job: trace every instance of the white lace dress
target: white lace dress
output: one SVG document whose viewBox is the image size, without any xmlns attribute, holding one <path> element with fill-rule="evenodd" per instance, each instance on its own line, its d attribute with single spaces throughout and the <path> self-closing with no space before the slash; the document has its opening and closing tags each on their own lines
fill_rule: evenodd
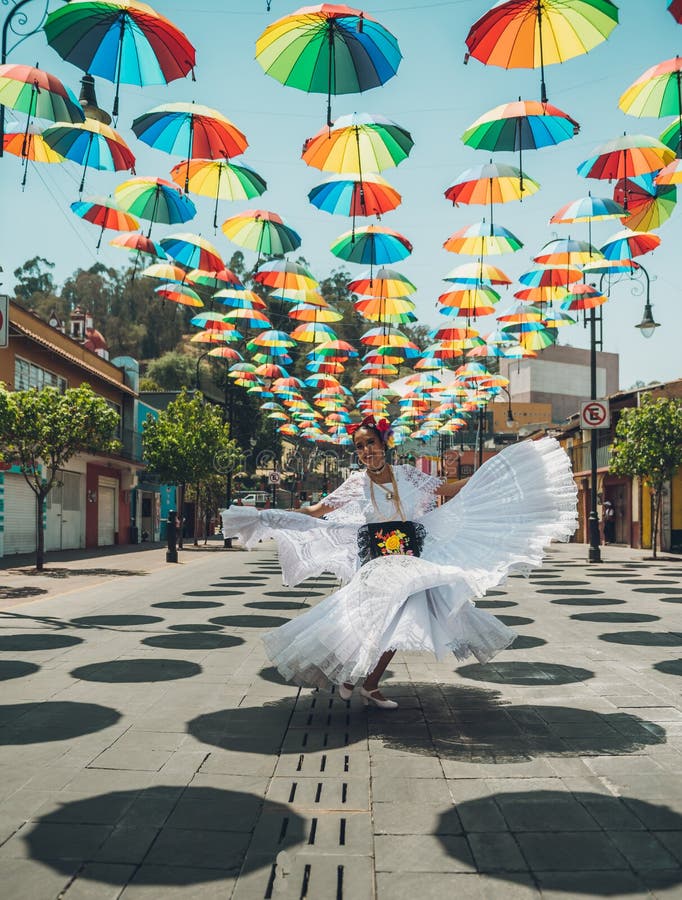
<svg viewBox="0 0 682 900">
<path fill-rule="evenodd" d="M 405 518 L 423 524 L 427 533 L 421 556 L 384 556 L 359 566 L 356 532 L 362 524 L 399 519 L 395 504 L 382 489 L 375 487 L 373 505 L 367 473 L 355 472 L 324 501 L 335 509 L 323 520 L 297 513 L 232 506 L 223 513 L 224 534 L 239 536 L 248 548 L 269 537 L 277 540 L 284 583 L 292 585 L 326 570 L 335 574 L 346 584 L 305 613 L 263 636 L 268 656 L 286 679 L 304 686 L 323 687 L 344 682 L 355 683 L 372 671 L 384 650 L 429 651 L 442 660 L 452 653 L 461 661 L 472 654 L 483 663 L 513 642 L 516 634 L 487 611 L 476 608 L 472 601 L 500 583 L 512 572 L 527 572 L 541 564 L 545 547 L 553 540 L 567 540 L 576 528 L 576 490 L 568 458 L 553 438 L 516 443 L 485 463 L 457 496 L 437 508 L 435 492 L 440 481 L 409 466 L 393 466 Z"/>
</svg>

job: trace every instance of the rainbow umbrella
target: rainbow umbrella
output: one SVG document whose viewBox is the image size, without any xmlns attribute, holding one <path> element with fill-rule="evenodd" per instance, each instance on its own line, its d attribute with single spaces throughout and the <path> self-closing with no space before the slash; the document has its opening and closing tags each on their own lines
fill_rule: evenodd
<svg viewBox="0 0 682 900">
<path fill-rule="evenodd" d="M 233 123 L 217 110 L 193 103 L 180 102 L 160 105 L 133 120 L 132 129 L 138 138 L 152 147 L 170 154 L 186 155 L 184 193 L 189 191 L 190 166 L 192 159 L 227 159 L 241 154 L 249 146 L 246 137 Z"/>
<path fill-rule="evenodd" d="M 309 165 L 324 171 L 339 173 L 351 173 L 362 178 L 364 173 L 381 171 L 397 165 L 407 158 L 413 146 L 411 135 L 404 129 L 382 115 L 356 114 L 338 117 L 331 128 L 325 127 L 305 142 L 301 158 Z"/>
<path fill-rule="evenodd" d="M 299 304 L 288 310 L 288 317 L 294 321 L 307 322 L 337 322 L 342 320 L 343 316 L 341 313 L 327 305 L 321 307 L 316 305 L 303 304 Z"/>
<path fill-rule="evenodd" d="M 287 333 L 277 330 L 269 330 L 259 335 L 248 343 L 249 349 L 257 348 L 282 349 L 293 347 L 296 342 Z"/>
<path fill-rule="evenodd" d="M 242 337 L 235 329 L 222 331 L 210 328 L 194 334 L 190 339 L 191 343 L 198 343 L 224 344 L 230 341 L 234 341 L 238 340 Z"/>
<path fill-rule="evenodd" d="M 594 262 L 583 265 L 583 271 L 586 275 L 595 274 L 617 275 L 622 274 L 631 274 L 633 269 L 637 268 L 637 263 L 630 259 L 617 259 L 611 260 L 603 258 Z"/>
<path fill-rule="evenodd" d="M 121 171 L 128 170 L 134 173 L 135 157 L 121 135 L 105 123 L 87 117 L 84 122 L 68 123 L 60 122 L 46 129 L 43 134 L 44 139 L 52 149 L 67 159 L 83 166 L 83 173 L 79 187 L 79 193 L 83 192 L 87 168 L 110 171 Z"/>
<path fill-rule="evenodd" d="M 682 184 L 682 159 L 678 158 L 664 167 L 654 178 L 655 185 L 673 185 Z"/>
<path fill-rule="evenodd" d="M 287 260 L 271 260 L 261 264 L 254 277 L 257 282 L 271 288 L 287 291 L 292 290 L 308 290 L 314 288 L 319 284 L 310 270 L 300 263 Z"/>
<path fill-rule="evenodd" d="M 514 166 L 495 163 L 491 160 L 488 164 L 484 164 L 465 170 L 445 192 L 445 197 L 456 206 L 460 204 L 472 204 L 489 206 L 491 227 L 493 223 L 493 204 L 522 200 L 524 195 L 532 195 L 539 190 L 539 184 Z"/>
<path fill-rule="evenodd" d="M 259 296 L 252 291 L 240 288 L 239 289 L 228 288 L 217 291 L 213 295 L 213 299 L 230 308 L 266 309 L 266 304 Z"/>
<path fill-rule="evenodd" d="M 473 285 L 508 285 L 512 283 L 510 278 L 500 269 L 486 262 L 482 258 L 477 261 L 461 264 L 447 273 L 443 280 L 455 283 Z"/>
<path fill-rule="evenodd" d="M 398 207 L 402 201 L 401 195 L 381 176 L 375 173 L 367 173 L 362 176 L 338 175 L 333 176 L 311 190 L 308 195 L 310 203 L 317 208 L 327 213 L 355 217 L 379 216 Z"/>
<path fill-rule="evenodd" d="M 550 266 L 572 266 L 579 265 L 600 259 L 602 255 L 599 250 L 590 243 L 569 238 L 560 238 L 549 241 L 541 248 L 540 253 L 533 258 L 534 262 Z"/>
<path fill-rule="evenodd" d="M 521 283 L 532 288 L 562 288 L 581 280 L 583 276 L 581 269 L 574 265 L 556 266 L 546 265 L 548 266 L 539 266 L 523 273 L 518 277 Z"/>
<path fill-rule="evenodd" d="M 153 278 L 158 280 L 180 284 L 185 284 L 187 280 L 187 274 L 185 270 L 169 262 L 153 263 L 141 272 L 142 276 Z"/>
<path fill-rule="evenodd" d="M 498 255 L 516 252 L 523 247 L 523 243 L 511 232 L 502 226 L 495 225 L 491 222 L 488 226 L 484 220 L 458 230 L 444 242 L 443 247 L 450 252 L 458 254 L 482 257 L 486 255 Z"/>
<path fill-rule="evenodd" d="M 437 302 L 444 308 L 440 311 L 447 315 L 463 315 L 467 317 L 472 316 L 488 315 L 494 312 L 494 305 L 500 300 L 500 295 L 491 288 L 483 286 L 455 290 L 451 290 L 439 295 Z"/>
<path fill-rule="evenodd" d="M 120 231 L 129 231 L 138 227 L 139 223 L 134 217 L 120 210 L 110 198 L 95 196 L 86 198 L 82 201 L 76 201 L 70 205 L 71 211 L 84 220 L 96 225 L 101 228 L 96 250 L 100 247 L 103 233 L 105 229 Z"/>
<path fill-rule="evenodd" d="M 177 186 L 161 178 L 138 177 L 128 180 L 117 186 L 114 192 L 115 200 L 120 208 L 151 223 L 146 237 L 150 236 L 152 227 L 155 222 L 166 224 L 178 224 L 191 220 L 196 214 L 196 207 L 190 199 L 183 195 Z"/>
<path fill-rule="evenodd" d="M 235 327 L 226 320 L 224 314 L 209 311 L 196 314 L 190 321 L 191 325 L 203 328 L 208 328 L 214 330 L 231 330 Z"/>
<path fill-rule="evenodd" d="M 504 151 L 518 151 L 521 182 L 520 187 L 523 192 L 522 154 L 524 150 L 533 150 L 555 145 L 572 138 L 579 133 L 580 125 L 567 114 L 551 104 L 534 101 L 522 101 L 519 97 L 518 101 L 497 106 L 476 120 L 464 133 L 461 139 L 464 144 L 474 148 L 493 152 Z"/>
<path fill-rule="evenodd" d="M 362 11 L 346 6 L 325 3 L 317 6 L 304 7 L 278 20 L 266 28 L 256 42 L 256 58 L 266 73 L 284 85 L 311 93 L 327 94 L 327 123 L 331 128 L 331 95 L 362 92 L 382 85 L 395 75 L 402 57 L 396 38 L 376 20 Z"/>
<path fill-rule="evenodd" d="M 630 231 L 629 229 L 624 229 L 611 237 L 601 248 L 602 254 L 609 260 L 629 260 L 655 250 L 661 244 L 661 238 L 657 235 L 651 233 Z"/>
<path fill-rule="evenodd" d="M 575 284 L 570 289 L 566 297 L 561 304 L 562 309 L 570 311 L 582 311 L 594 308 L 604 304 L 608 298 L 594 287 L 588 284 Z"/>
<path fill-rule="evenodd" d="M 222 267 L 216 270 L 208 270 L 196 268 L 188 273 L 187 278 L 191 282 L 200 286 L 209 288 L 215 291 L 230 286 L 240 288 L 242 287 L 240 280 L 233 271 L 225 267 Z"/>
<path fill-rule="evenodd" d="M 315 343 L 322 343 L 336 339 L 337 335 L 335 331 L 329 325 L 319 322 L 304 322 L 291 331 L 290 336 L 298 342 Z"/>
<path fill-rule="evenodd" d="M 354 347 L 346 341 L 336 339 L 319 345 L 315 348 L 314 355 L 319 356 L 336 357 L 336 356 L 348 358 L 357 356 L 358 354 Z"/>
<path fill-rule="evenodd" d="M 668 10 L 673 17 L 678 23 L 682 24 L 682 0 L 668 0 Z"/>
<path fill-rule="evenodd" d="M 412 322 L 417 319 L 414 313 L 415 303 L 405 298 L 376 298 L 370 297 L 355 301 L 354 306 L 358 313 L 369 321 L 384 322 L 395 324 L 402 324 Z"/>
<path fill-rule="evenodd" d="M 155 288 L 155 293 L 163 299 L 181 305 L 200 308 L 205 306 L 198 294 L 185 285 L 180 285 L 177 283 L 167 283 Z"/>
<path fill-rule="evenodd" d="M 169 256 L 178 264 L 191 269 L 197 268 L 218 271 L 224 268 L 224 264 L 216 248 L 202 236 L 191 233 L 179 233 L 162 238 L 159 242 L 168 256 Z"/>
<path fill-rule="evenodd" d="M 21 187 L 25 186 L 27 178 L 28 162 L 57 163 L 64 161 L 64 157 L 52 149 L 42 138 L 43 129 L 31 124 L 26 131 L 7 133 L 3 135 L 2 150 L 10 153 L 21 158 L 23 173 Z"/>
<path fill-rule="evenodd" d="M 140 254 L 144 254 L 162 259 L 167 259 L 165 252 L 161 246 L 147 237 L 137 232 L 132 232 L 134 233 L 118 235 L 109 241 L 109 245 L 136 253 L 136 264 Z"/>
<path fill-rule="evenodd" d="M 27 114 L 27 131 L 33 117 L 49 120 L 53 122 L 83 122 L 85 118 L 83 111 L 75 95 L 55 76 L 36 67 L 16 64 L 1 64 L 0 69 L 0 104 L 7 107 Z"/>
<path fill-rule="evenodd" d="M 214 357 L 218 357 L 233 361 L 242 359 L 241 354 L 236 350 L 227 346 L 217 346 L 208 351 L 208 356 Z"/>
<path fill-rule="evenodd" d="M 227 219 L 221 226 L 227 238 L 237 245 L 256 252 L 258 256 L 258 265 L 262 254 L 270 256 L 279 256 L 297 249 L 301 243 L 301 237 L 291 228 L 275 213 L 263 210 L 248 210 Z"/>
<path fill-rule="evenodd" d="M 593 197 L 589 192 L 587 197 L 580 198 L 565 205 L 551 217 L 550 223 L 565 224 L 580 222 L 588 222 L 588 243 L 592 244 L 592 221 L 602 221 L 627 216 L 627 211 L 619 203 L 609 198 L 603 198 Z"/>
<path fill-rule="evenodd" d="M 372 268 L 377 265 L 382 265 L 395 262 L 406 258 L 412 251 L 412 246 L 407 238 L 395 231 L 379 226 L 370 225 L 343 234 L 336 239 L 331 246 L 331 252 L 336 256 L 347 261 L 368 265 Z"/>
<path fill-rule="evenodd" d="M 660 136 L 660 141 L 672 150 L 678 157 L 682 156 L 682 126 L 679 121 L 675 121 L 667 127 Z"/>
<path fill-rule="evenodd" d="M 368 272 L 364 273 L 356 279 L 348 283 L 348 290 L 354 293 L 375 298 L 399 298 L 408 296 L 416 291 L 417 287 L 404 275 L 396 270 L 385 268 L 379 268 L 376 273 Z"/>
<path fill-rule="evenodd" d="M 619 100 L 619 106 L 624 112 L 634 116 L 663 118 L 669 116 L 676 116 L 678 128 L 682 129 L 682 59 L 678 56 L 648 68 L 624 93 Z"/>
<path fill-rule="evenodd" d="M 171 169 L 171 178 L 180 186 L 185 186 L 188 191 L 203 196 L 214 198 L 214 230 L 218 227 L 217 216 L 219 200 L 232 201 L 253 199 L 263 194 L 267 188 L 265 180 L 254 170 L 243 163 L 239 165 L 222 160 L 204 159 L 193 158 L 182 161 Z"/>
<path fill-rule="evenodd" d="M 66 60 L 87 73 L 107 79 L 116 85 L 113 113 L 114 118 L 118 115 L 120 84 L 148 85 L 163 84 L 186 76 L 195 66 L 195 49 L 185 36 L 174 24 L 147 5 L 133 0 L 70 0 L 70 2 L 49 14 L 44 27 L 48 43 Z"/>
<path fill-rule="evenodd" d="M 654 175 L 650 173 L 619 180 L 614 187 L 614 198 L 628 208 L 628 214 L 620 220 L 631 230 L 647 232 L 658 228 L 669 219 L 677 203 L 677 189 L 675 185 L 661 185 L 656 183 Z"/>
<path fill-rule="evenodd" d="M 576 324 L 576 320 L 567 313 L 565 309 L 557 310 L 550 304 L 545 310 L 543 316 L 543 322 L 547 328 L 556 328 Z"/>
<path fill-rule="evenodd" d="M 577 169 L 578 174 L 584 177 L 612 180 L 629 178 L 638 175 L 658 171 L 675 158 L 674 152 L 659 140 L 646 135 L 625 135 L 603 144 L 595 150 L 592 156 L 580 164 Z"/>
<path fill-rule="evenodd" d="M 532 304 L 538 304 L 549 303 L 558 300 L 563 300 L 567 292 L 567 287 L 563 285 L 552 286 L 545 286 L 526 288 L 515 292 L 514 297 L 522 301 Z"/>
<path fill-rule="evenodd" d="M 258 309 L 241 307 L 232 309 L 223 316 L 227 321 L 239 324 L 246 328 L 259 328 L 272 329 L 272 324 L 267 315 Z"/>
<path fill-rule="evenodd" d="M 542 322 L 542 310 L 538 307 L 521 303 L 514 303 L 507 312 L 499 313 L 496 318 L 498 322 L 503 322 L 511 324 L 520 324 L 532 322 Z M 505 326 L 502 330 L 506 330 Z"/>
<path fill-rule="evenodd" d="M 618 8 L 609 0 L 502 0 L 472 25 L 466 39 L 467 51 L 465 62 L 472 56 L 484 64 L 507 68 L 541 68 L 541 102 L 547 103 L 547 93 L 545 79 L 545 66 L 562 62 L 588 52 L 607 38 L 618 23 Z"/>
</svg>

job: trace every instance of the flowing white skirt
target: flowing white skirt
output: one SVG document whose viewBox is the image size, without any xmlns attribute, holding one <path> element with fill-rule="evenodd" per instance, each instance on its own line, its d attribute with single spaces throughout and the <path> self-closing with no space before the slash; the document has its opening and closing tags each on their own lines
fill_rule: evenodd
<svg viewBox="0 0 682 900">
<path fill-rule="evenodd" d="M 249 546 L 268 536 L 277 539 L 285 578 L 290 584 L 326 570 L 348 579 L 348 583 L 306 612 L 263 637 L 268 656 L 286 679 L 304 686 L 321 687 L 364 679 L 386 650 L 427 651 L 442 659 L 453 653 L 460 661 L 471 655 L 484 663 L 513 642 L 517 634 L 488 612 L 475 607 L 472 600 L 499 584 L 512 572 L 527 572 L 541 564 L 545 547 L 553 540 L 567 540 L 576 527 L 576 491 L 568 458 L 554 439 L 514 444 L 482 466 L 457 497 L 421 518 L 428 532 L 421 557 L 393 556 L 378 558 L 357 569 L 356 525 L 336 525 L 293 513 L 232 508 L 223 514 L 225 534 L 238 534 Z"/>
</svg>

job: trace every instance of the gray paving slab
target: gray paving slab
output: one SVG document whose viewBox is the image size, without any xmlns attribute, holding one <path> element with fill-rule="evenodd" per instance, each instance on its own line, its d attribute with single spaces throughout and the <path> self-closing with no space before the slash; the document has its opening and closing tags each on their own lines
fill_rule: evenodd
<svg viewBox="0 0 682 900">
<path fill-rule="evenodd" d="M 513 578 L 481 604 L 500 616 L 514 616 L 523 640 L 488 666 L 400 654 L 392 661 L 384 689 L 401 704 L 394 714 L 286 685 L 268 663 L 259 638 L 264 629 L 299 614 L 334 587 L 333 578 L 314 579 L 293 591 L 282 587 L 270 544 L 250 553 L 208 553 L 169 568 L 151 552 L 126 564 L 144 576 L 78 576 L 71 587 L 0 608 L 0 803 L 0 879 L 7 896 L 37 900 L 209 898 L 315 897 L 351 900 L 456 896 L 478 898 L 682 896 L 682 644 L 682 604 L 668 602 L 680 578 L 673 562 L 639 568 L 642 554 L 608 547 L 603 567 L 587 566 L 577 545 L 552 549 L 548 567 L 528 580 Z M 27 575 L 2 575 L 20 587 Z"/>
</svg>

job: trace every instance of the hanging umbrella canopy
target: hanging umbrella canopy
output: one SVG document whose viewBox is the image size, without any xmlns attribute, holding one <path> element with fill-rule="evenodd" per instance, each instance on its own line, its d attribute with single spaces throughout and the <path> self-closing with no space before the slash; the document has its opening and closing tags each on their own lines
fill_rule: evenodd
<svg viewBox="0 0 682 900">
<path fill-rule="evenodd" d="M 523 243 L 511 232 L 501 225 L 487 224 L 484 220 L 458 230 L 445 241 L 444 248 L 450 252 L 464 255 L 477 256 L 498 255 L 515 252 L 523 247 Z"/>
<path fill-rule="evenodd" d="M 676 116 L 678 125 L 682 128 L 682 59 L 678 56 L 648 68 L 624 93 L 619 100 L 619 106 L 624 112 L 634 116 L 662 118 L 668 116 Z"/>
<path fill-rule="evenodd" d="M 166 259 L 166 253 L 160 245 L 149 238 L 139 233 L 135 232 L 130 234 L 124 234 L 115 236 L 109 243 L 112 246 L 121 248 L 139 254 L 145 254 L 162 259 Z"/>
<path fill-rule="evenodd" d="M 372 172 L 362 175 L 336 175 L 310 190 L 308 197 L 311 204 L 321 210 L 331 214 L 356 217 L 379 216 L 396 208 L 402 203 L 402 197 L 381 175 Z"/>
<path fill-rule="evenodd" d="M 563 300 L 567 292 L 567 286 L 557 285 L 559 286 L 545 286 L 526 288 L 515 292 L 514 297 L 524 302 L 535 304 L 550 303 L 557 300 Z"/>
<path fill-rule="evenodd" d="M 572 266 L 579 265 L 600 259 L 602 255 L 598 249 L 588 242 L 566 238 L 559 238 L 547 242 L 541 249 L 540 253 L 533 258 L 534 262 L 550 266 Z"/>
<path fill-rule="evenodd" d="M 210 288 L 215 291 L 225 288 L 229 286 L 241 289 L 242 285 L 236 274 L 224 266 L 216 270 L 195 268 L 187 274 L 187 279 L 193 283 L 202 287 Z"/>
<path fill-rule="evenodd" d="M 464 204 L 491 205 L 497 203 L 504 203 L 522 199 L 524 194 L 530 196 L 539 190 L 539 184 L 513 166 L 495 163 L 491 162 L 468 169 L 461 173 L 451 187 L 445 191 L 445 197 L 455 205 Z"/>
<path fill-rule="evenodd" d="M 207 312 L 199 313 L 190 320 L 191 325 L 205 329 L 221 331 L 226 330 L 232 330 L 235 326 L 227 321 L 224 314 L 209 311 Z"/>
<path fill-rule="evenodd" d="M 293 329 L 290 335 L 293 339 L 300 342 L 315 343 L 323 343 L 337 338 L 337 334 L 332 327 L 324 323 L 318 322 L 304 322 Z"/>
<path fill-rule="evenodd" d="M 556 223 L 563 224 L 567 223 L 601 221 L 622 217 L 626 212 L 620 204 L 610 198 L 599 198 L 588 194 L 588 196 L 572 201 L 559 209 L 549 220 L 552 224 Z"/>
<path fill-rule="evenodd" d="M 580 164 L 577 169 L 578 174 L 585 177 L 610 180 L 625 179 L 637 175 L 658 171 L 675 158 L 674 152 L 659 140 L 646 135 L 629 135 L 625 134 L 600 146 L 594 151 L 592 156 Z"/>
<path fill-rule="evenodd" d="M 55 76 L 36 67 L 14 64 L 2 64 L 0 68 L 0 104 L 20 112 L 26 113 L 30 121 L 34 117 L 56 122 L 83 122 L 85 118 L 83 111 L 75 95 Z"/>
<path fill-rule="evenodd" d="M 314 288 L 319 284 L 310 270 L 303 264 L 287 260 L 270 260 L 261 264 L 254 277 L 257 282 L 271 288 L 286 290 L 308 290 Z"/>
<path fill-rule="evenodd" d="M 375 273 L 365 272 L 357 278 L 348 283 L 348 290 L 356 294 L 378 298 L 396 298 L 407 297 L 418 289 L 407 277 L 397 270 L 383 267 L 378 269 Z"/>
<path fill-rule="evenodd" d="M 634 268 L 637 268 L 637 263 L 630 259 L 610 259 L 602 258 L 602 259 L 583 265 L 583 272 L 587 275 L 595 274 L 603 275 L 601 274 L 611 275 L 630 274 Z"/>
<path fill-rule="evenodd" d="M 44 129 L 32 124 L 26 131 L 5 133 L 3 137 L 3 150 L 21 158 L 26 161 L 45 163 L 58 163 L 64 161 L 64 157 L 53 149 L 43 138 Z"/>
<path fill-rule="evenodd" d="M 279 256 L 297 249 L 301 243 L 301 237 L 275 213 L 264 210 L 247 210 L 226 220 L 221 227 L 227 238 L 237 245 L 255 251 L 258 255 Z"/>
<path fill-rule="evenodd" d="M 407 238 L 395 231 L 379 226 L 370 225 L 343 234 L 335 240 L 330 249 L 335 256 L 348 261 L 373 266 L 396 262 L 409 256 L 413 249 L 411 244 Z"/>
<path fill-rule="evenodd" d="M 546 327 L 552 329 L 575 324 L 577 320 L 568 314 L 565 309 L 557 310 L 551 304 L 544 310 L 543 317 L 543 322 Z"/>
<path fill-rule="evenodd" d="M 43 135 L 46 142 L 57 152 L 67 159 L 85 167 L 79 188 L 80 193 L 83 189 L 87 168 L 110 171 L 121 171 L 128 170 L 134 173 L 135 157 L 121 135 L 108 125 L 88 117 L 84 122 L 69 123 L 60 122 L 46 129 Z"/>
<path fill-rule="evenodd" d="M 315 356 L 344 357 L 356 357 L 358 354 L 354 347 L 346 341 L 336 339 L 320 345 L 315 348 Z"/>
<path fill-rule="evenodd" d="M 659 185 L 655 181 L 652 173 L 619 180 L 614 187 L 614 199 L 627 207 L 628 214 L 620 220 L 631 230 L 648 232 L 658 228 L 669 219 L 677 203 L 677 189 L 675 185 Z"/>
<path fill-rule="evenodd" d="M 660 136 L 660 141 L 672 150 L 678 157 L 682 156 L 682 125 L 677 119 L 667 127 Z"/>
<path fill-rule="evenodd" d="M 440 311 L 448 315 L 461 314 L 468 316 L 488 315 L 494 312 L 494 305 L 500 300 L 500 295 L 490 287 L 481 286 L 457 290 L 452 290 L 439 295 L 437 302 L 444 308 Z"/>
<path fill-rule="evenodd" d="M 629 231 L 629 229 L 625 229 L 613 235 L 602 247 L 601 251 L 608 260 L 627 260 L 643 255 L 656 249 L 661 244 L 661 238 L 657 235 L 650 233 Z"/>
<path fill-rule="evenodd" d="M 229 310 L 224 316 L 227 321 L 240 325 L 246 328 L 257 328 L 272 329 L 272 323 L 265 313 L 258 309 L 250 308 L 235 308 Z"/>
<path fill-rule="evenodd" d="M 472 26 L 466 39 L 468 52 L 465 61 L 471 56 L 485 64 L 507 68 L 541 68 L 541 101 L 546 104 L 547 98 L 544 70 L 545 65 L 560 63 L 588 52 L 607 38 L 618 23 L 618 8 L 609 0 L 501 0 Z"/>
<path fill-rule="evenodd" d="M 506 312 L 498 313 L 496 317 L 498 322 L 503 322 L 506 324 L 518 324 L 532 322 L 541 322 L 543 314 L 541 308 L 521 303 L 514 303 Z M 508 329 L 504 328 L 502 330 L 506 331 Z"/>
<path fill-rule="evenodd" d="M 463 143 L 474 148 L 493 152 L 502 151 L 519 151 L 544 148 L 572 138 L 579 133 L 580 125 L 566 113 L 551 104 L 534 101 L 520 100 L 500 105 L 482 115 L 465 131 L 461 138 Z"/>
<path fill-rule="evenodd" d="M 213 299 L 230 308 L 266 309 L 266 304 L 255 292 L 241 288 L 237 289 L 229 288 L 218 290 L 212 295 Z"/>
<path fill-rule="evenodd" d="M 246 164 L 236 165 L 225 160 L 199 159 L 186 159 L 171 169 L 171 179 L 182 187 L 186 187 L 187 191 L 214 199 L 214 230 L 218 227 L 217 216 L 219 200 L 232 201 L 253 199 L 263 194 L 267 188 L 265 180 L 256 172 Z"/>
<path fill-rule="evenodd" d="M 379 172 L 399 164 L 409 155 L 414 143 L 409 133 L 405 129 L 383 116 L 364 113 L 338 117 L 331 128 L 325 127 L 305 142 L 301 158 L 309 165 L 324 171 L 336 173 L 349 173 L 363 178 L 363 173 Z"/>
<path fill-rule="evenodd" d="M 512 283 L 511 279 L 500 269 L 486 262 L 481 258 L 480 260 L 459 265 L 446 274 L 443 280 L 459 284 L 482 285 L 508 285 Z"/>
<path fill-rule="evenodd" d="M 187 274 L 185 270 L 171 263 L 154 263 L 143 270 L 141 274 L 144 276 L 168 282 L 173 282 L 184 285 L 187 281 Z"/>
<path fill-rule="evenodd" d="M 227 346 L 217 346 L 208 351 L 208 356 L 214 357 L 218 357 L 233 361 L 234 360 L 241 360 L 242 358 L 241 354 L 236 350 Z"/>
<path fill-rule="evenodd" d="M 519 282 L 532 288 L 541 287 L 561 288 L 573 283 L 580 281 L 582 278 L 582 272 L 576 265 L 570 265 L 556 266 L 549 265 L 545 266 L 539 266 L 523 273 L 519 277 Z"/>
<path fill-rule="evenodd" d="M 272 349 L 279 348 L 289 348 L 295 346 L 295 341 L 287 333 L 277 330 L 269 330 L 259 335 L 248 343 L 249 349 L 253 347 L 260 348 L 268 348 Z"/>
<path fill-rule="evenodd" d="M 407 298 L 369 298 L 357 300 L 354 305 L 357 312 L 369 321 L 382 322 L 394 324 L 402 324 L 417 321 L 414 312 L 415 304 Z"/>
<path fill-rule="evenodd" d="M 113 115 L 118 116 L 119 87 L 121 83 L 139 85 L 165 84 L 186 76 L 195 67 L 195 49 L 186 37 L 174 24 L 147 5 L 136 0 L 71 0 L 68 3 L 49 14 L 44 27 L 48 43 L 66 60 L 86 72 L 113 82 L 116 86 Z"/>
<path fill-rule="evenodd" d="M 662 169 L 654 178 L 655 184 L 661 186 L 682 184 L 682 159 L 678 158 Z"/>
<path fill-rule="evenodd" d="M 588 284 L 575 284 L 570 289 L 565 298 L 561 304 L 562 309 L 570 311 L 577 311 L 586 310 L 597 307 L 604 304 L 608 298 L 593 286 Z"/>
<path fill-rule="evenodd" d="M 155 289 L 155 293 L 164 300 L 191 307 L 202 308 L 204 304 L 198 295 L 185 285 L 180 286 L 176 283 L 163 284 Z"/>
<path fill-rule="evenodd" d="M 402 57 L 396 38 L 376 20 L 362 11 L 347 6 L 324 3 L 320 5 L 304 7 L 278 20 L 266 28 L 256 42 L 256 58 L 266 73 L 284 85 L 311 93 L 327 94 L 327 123 L 331 126 L 331 96 L 362 92 L 382 85 L 395 75 Z"/>
<path fill-rule="evenodd" d="M 106 197 L 93 196 L 86 198 L 82 201 L 76 201 L 70 205 L 71 210 L 82 219 L 96 225 L 101 229 L 96 249 L 100 247 L 103 233 L 105 229 L 120 231 L 127 231 L 138 228 L 139 223 L 133 216 L 121 211 L 111 199 Z"/>
<path fill-rule="evenodd" d="M 224 344 L 227 342 L 240 339 L 242 337 L 234 329 L 222 331 L 210 328 L 194 334 L 190 339 L 191 343 L 199 343 Z"/>
<path fill-rule="evenodd" d="M 307 304 L 299 304 L 288 310 L 288 317 L 294 321 L 309 322 L 337 322 L 342 320 L 343 316 L 340 312 L 328 306 L 319 306 Z"/>
<path fill-rule="evenodd" d="M 668 10 L 673 17 L 678 23 L 682 24 L 682 0 L 668 0 Z"/>
<path fill-rule="evenodd" d="M 196 215 L 196 207 L 190 199 L 183 195 L 177 186 L 161 178 L 138 177 L 128 180 L 117 186 L 114 193 L 115 199 L 121 209 L 150 222 L 149 235 L 152 225 L 156 222 L 166 224 L 180 224 L 188 221 Z"/>
<path fill-rule="evenodd" d="M 159 242 L 168 256 L 172 257 L 176 263 L 190 269 L 202 269 L 218 271 L 224 268 L 224 264 L 216 248 L 202 236 L 191 233 L 178 233 L 162 238 Z"/>
</svg>

